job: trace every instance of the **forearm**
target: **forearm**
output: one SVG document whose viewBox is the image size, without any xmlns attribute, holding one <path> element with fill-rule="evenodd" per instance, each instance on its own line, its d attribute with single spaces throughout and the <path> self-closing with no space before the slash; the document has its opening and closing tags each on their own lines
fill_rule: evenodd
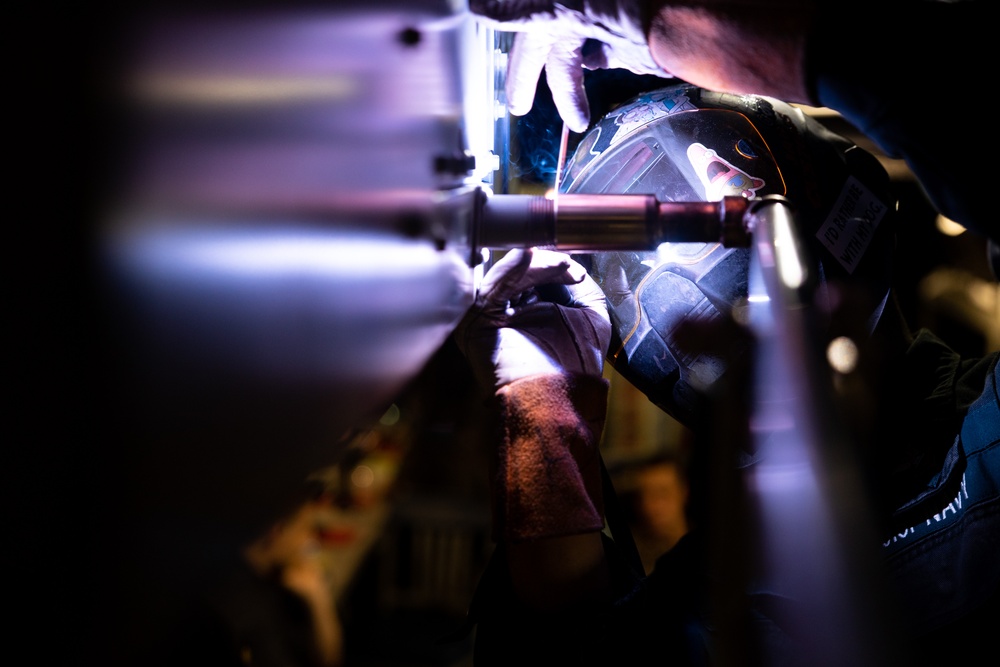
<svg viewBox="0 0 1000 667">
<path fill-rule="evenodd" d="M 599 445 L 606 407 L 607 383 L 603 378 L 542 376 L 512 383 L 498 393 L 504 418 L 503 442 L 498 452 L 494 478 L 494 538 L 505 543 L 509 571 L 516 594 L 527 606 L 540 611 L 550 611 L 573 604 L 595 600 L 609 593 L 610 587 L 601 535 L 603 523 Z"/>
<path fill-rule="evenodd" d="M 721 1 L 698 0 L 691 2 L 652 2 L 649 23 L 649 46 L 654 59 L 664 70 L 689 83 L 715 91 L 772 96 L 787 102 L 812 104 L 806 79 L 805 62 L 806 40 L 815 12 L 814 3 L 807 0 Z"/>
</svg>

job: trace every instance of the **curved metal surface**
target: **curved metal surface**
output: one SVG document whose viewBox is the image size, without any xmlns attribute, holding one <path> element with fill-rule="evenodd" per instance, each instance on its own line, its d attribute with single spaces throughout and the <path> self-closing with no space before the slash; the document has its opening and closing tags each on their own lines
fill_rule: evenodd
<svg viewBox="0 0 1000 667">
<path fill-rule="evenodd" d="M 462 160 L 470 143 L 465 116 L 468 78 L 461 55 L 470 47 L 470 22 L 449 2 L 381 3 L 361 11 L 336 2 L 322 8 L 149 12 L 115 24 L 113 67 L 101 105 L 110 160 L 103 182 L 96 231 L 101 377 L 94 379 L 99 437 L 90 455 L 96 475 L 91 576 L 96 585 L 92 650 L 129 664 L 169 631 L 176 612 L 216 566 L 296 502 L 307 474 L 336 461 L 351 431 L 371 426 L 443 343 L 472 300 L 469 234 L 473 208 L 469 165 Z"/>
</svg>

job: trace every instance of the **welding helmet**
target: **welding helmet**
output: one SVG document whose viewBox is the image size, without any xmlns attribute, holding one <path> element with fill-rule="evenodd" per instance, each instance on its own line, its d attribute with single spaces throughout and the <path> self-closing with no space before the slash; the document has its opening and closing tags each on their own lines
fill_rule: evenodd
<svg viewBox="0 0 1000 667">
<path fill-rule="evenodd" d="M 643 93 L 609 112 L 584 135 L 565 167 L 561 193 L 653 194 L 661 201 L 716 201 L 735 194 L 754 199 L 779 194 L 794 206 L 797 231 L 809 250 L 821 284 L 846 281 L 864 286 L 872 305 L 864 326 L 872 330 L 889 292 L 895 213 L 889 177 L 875 156 L 827 128 L 798 108 L 771 98 L 710 92 L 684 83 Z M 724 360 L 706 354 L 691 356 L 675 344 L 676 327 L 686 319 L 710 320 L 745 315 L 748 292 L 750 248 L 726 248 L 717 243 L 671 243 L 649 252 L 599 252 L 578 257 L 606 293 L 614 333 L 607 359 L 617 371 L 675 419 L 691 427 L 706 417 L 706 392 L 726 371 Z"/>
</svg>

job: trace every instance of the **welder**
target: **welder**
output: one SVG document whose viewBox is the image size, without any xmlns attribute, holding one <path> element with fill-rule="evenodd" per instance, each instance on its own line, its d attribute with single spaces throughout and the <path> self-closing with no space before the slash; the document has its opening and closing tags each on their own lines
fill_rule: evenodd
<svg viewBox="0 0 1000 667">
<path fill-rule="evenodd" d="M 985 2 L 911 2 L 894 9 L 904 12 L 907 30 L 896 29 L 899 13 L 874 14 L 856 3 L 738 2 L 656 3 L 590 0 L 581 2 L 471 2 L 473 11 L 496 27 L 517 32 L 507 83 L 512 113 L 527 113 L 543 66 L 557 107 L 571 130 L 589 131 L 568 170 L 567 190 L 586 187 L 586 177 L 606 167 L 590 187 L 608 187 L 608 173 L 629 175 L 612 188 L 666 188 L 679 181 L 690 191 L 676 196 L 713 198 L 734 189 L 754 198 L 772 188 L 804 208 L 802 236 L 812 244 L 827 287 L 860 286 L 867 295 L 862 342 L 881 355 L 869 379 L 871 421 L 864 430 L 865 445 L 874 446 L 868 478 L 883 476 L 886 490 L 872 507 L 883 535 L 885 575 L 898 600 L 892 627 L 904 642 L 861 647 L 868 664 L 981 664 L 992 659 L 989 635 L 998 611 L 1000 508 L 1000 352 L 965 360 L 926 329 L 911 334 L 889 296 L 887 275 L 894 221 L 884 173 L 863 150 L 820 132 L 786 102 L 832 107 L 877 142 L 887 154 L 905 159 L 937 209 L 997 244 L 1000 226 L 987 212 L 987 198 L 959 160 L 959 147 L 977 145 L 978 124 L 951 120 L 932 129 L 914 91 L 959 105 L 974 85 L 973 62 L 987 23 Z M 740 353 L 696 367 L 697 353 L 720 351 L 690 333 L 729 334 L 729 351 L 752 343 L 741 337 L 737 307 L 747 295 L 745 265 L 739 252 L 712 247 L 678 258 L 595 255 L 584 262 L 550 250 L 514 250 L 492 267 L 455 337 L 501 415 L 502 432 L 493 473 L 494 535 L 499 547 L 471 611 L 478 625 L 476 664 L 519 662 L 593 664 L 815 664 L 816 655 L 797 650 L 796 603 L 764 587 L 748 590 L 741 609 L 740 640 L 721 635 L 727 610 L 712 605 L 710 591 L 720 573 L 708 568 L 710 549 L 697 528 L 660 559 L 650 577 L 638 577 L 624 564 L 622 551 L 604 531 L 608 516 L 598 447 L 606 414 L 607 382 L 602 376 L 604 357 L 663 408 L 697 428 L 709 426 L 720 395 L 713 384 L 740 367 Z M 634 101 L 590 127 L 583 68 L 621 67 L 687 82 Z M 734 127 L 694 131 L 690 120 L 724 109 L 747 120 L 735 140 L 712 145 Z M 860 254 L 835 245 L 843 232 L 836 211 L 848 201 L 867 212 L 854 214 L 853 239 L 870 243 Z M 709 313 L 717 326 L 704 328 L 695 313 Z M 726 647 L 754 647 L 735 660 Z M 617 142 L 609 136 L 633 119 Z M 644 174 L 650 164 L 670 171 Z"/>
</svg>

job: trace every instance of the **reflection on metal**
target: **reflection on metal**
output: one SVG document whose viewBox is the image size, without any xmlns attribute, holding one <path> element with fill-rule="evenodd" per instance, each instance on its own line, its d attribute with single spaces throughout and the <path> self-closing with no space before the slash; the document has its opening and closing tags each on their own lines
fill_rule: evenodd
<svg viewBox="0 0 1000 667">
<path fill-rule="evenodd" d="M 256 382 L 310 383 L 345 388 L 338 402 L 347 428 L 359 415 L 376 416 L 406 378 L 414 377 L 461 316 L 471 289 L 471 271 L 463 256 L 439 250 L 432 242 L 411 240 L 396 234 L 343 230 L 334 225 L 279 224 L 228 228 L 210 222 L 182 227 L 176 223 L 118 237 L 109 255 L 119 281 L 138 297 L 128 310 L 142 318 L 138 329 L 147 348 L 140 358 L 177 381 L 203 382 L 199 375 L 233 376 Z"/>
<path fill-rule="evenodd" d="M 744 221 L 749 200 L 740 196 L 728 196 L 713 202 L 692 201 L 688 202 L 659 201 L 654 195 L 628 194 L 576 194 L 558 193 L 557 199 L 531 195 L 496 195 L 482 198 L 475 227 L 476 244 L 490 248 L 548 246 L 567 251 L 655 250 L 662 242 L 692 242 L 721 243 L 726 247 L 748 247 L 750 237 Z"/>
<path fill-rule="evenodd" d="M 332 435 L 354 425 L 361 415 L 378 414 L 443 341 L 470 302 L 472 274 L 468 236 L 472 213 L 474 172 L 475 152 L 488 153 L 494 118 L 482 128 L 464 119 L 494 96 L 482 77 L 484 62 L 492 56 L 493 40 L 447 2 L 419 2 L 360 11 L 335 2 L 326 10 L 295 9 L 140 16 L 130 28 L 116 102 L 128 116 L 130 133 L 102 219 L 99 240 L 103 271 L 122 318 L 131 327 L 137 357 L 195 385 L 232 376 L 242 381 L 308 383 L 334 389 L 342 419 L 331 422 Z"/>
</svg>

